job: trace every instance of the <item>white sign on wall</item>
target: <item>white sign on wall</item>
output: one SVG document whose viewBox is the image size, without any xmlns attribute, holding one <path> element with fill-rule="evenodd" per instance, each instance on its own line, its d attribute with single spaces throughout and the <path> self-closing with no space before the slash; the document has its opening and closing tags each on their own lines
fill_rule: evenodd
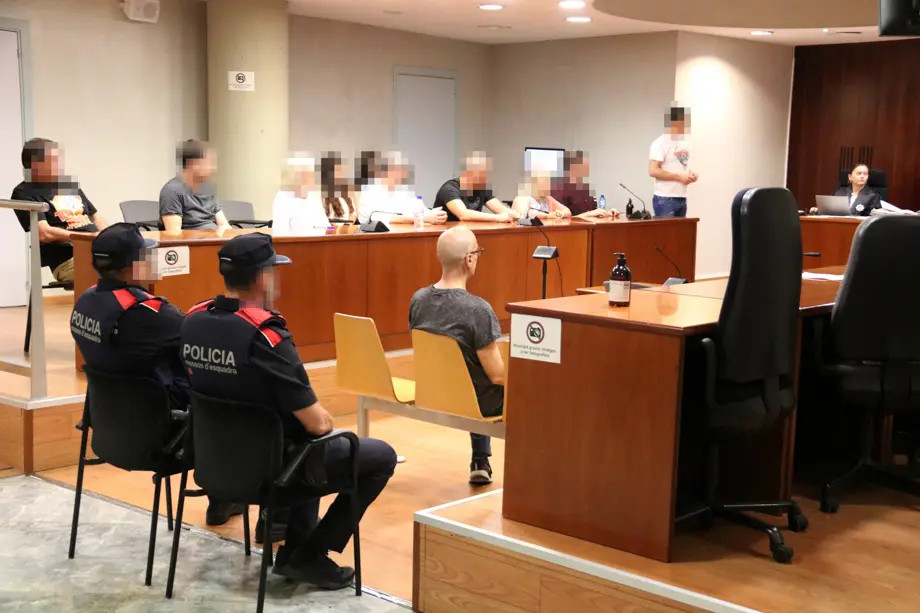
<svg viewBox="0 0 920 613">
<path fill-rule="evenodd" d="M 190 273 L 190 259 L 188 246 L 178 246 L 174 247 L 162 247 L 155 250 L 156 278 L 160 278 L 168 276 L 185 275 Z"/>
<path fill-rule="evenodd" d="M 561 320 L 521 314 L 512 314 L 510 339 L 511 345 L 510 357 L 560 364 L 561 360 Z"/>
<path fill-rule="evenodd" d="M 255 89 L 255 72 L 239 71 L 228 71 L 228 86 L 230 91 L 238 91 L 253 92 Z"/>
</svg>

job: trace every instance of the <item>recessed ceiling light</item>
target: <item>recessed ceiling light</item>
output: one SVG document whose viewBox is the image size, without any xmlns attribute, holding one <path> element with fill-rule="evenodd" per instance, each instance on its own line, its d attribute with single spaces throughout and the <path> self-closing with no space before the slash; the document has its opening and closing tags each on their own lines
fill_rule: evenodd
<svg viewBox="0 0 920 613">
<path fill-rule="evenodd" d="M 573 9 L 580 9 L 584 8 L 586 3 L 582 0 L 563 0 L 558 3 L 559 8 L 570 10 Z"/>
<path fill-rule="evenodd" d="M 504 30 L 511 29 L 511 27 L 506 25 L 480 25 L 476 27 L 481 29 L 494 30 Z"/>
<path fill-rule="evenodd" d="M 572 16 L 565 19 L 569 22 L 578 23 L 586 23 L 591 22 L 591 18 L 586 16 Z"/>
<path fill-rule="evenodd" d="M 483 4 L 478 7 L 480 10 L 491 11 L 497 11 L 501 10 L 505 7 L 500 4 Z"/>
<path fill-rule="evenodd" d="M 761 30 L 756 30 L 749 33 L 753 36 L 769 36 L 773 35 L 773 31 Z"/>
</svg>

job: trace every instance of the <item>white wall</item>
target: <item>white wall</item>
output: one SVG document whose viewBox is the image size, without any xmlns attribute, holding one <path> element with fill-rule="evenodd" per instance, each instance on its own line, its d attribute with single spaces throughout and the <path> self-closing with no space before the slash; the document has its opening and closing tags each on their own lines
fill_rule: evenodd
<svg viewBox="0 0 920 613">
<path fill-rule="evenodd" d="M 486 45 L 456 41 L 367 26 L 291 15 L 290 20 L 290 145 L 293 150 L 306 150 L 315 154 L 335 149 L 348 156 L 363 150 L 387 150 L 393 147 L 393 119 L 394 69 L 399 66 L 455 71 L 459 74 L 457 109 L 459 127 L 445 125 L 445 129 L 458 129 L 458 146 L 463 151 L 485 148 L 483 119 L 488 50 Z"/>
<path fill-rule="evenodd" d="M 66 150 L 66 170 L 77 177 L 87 195 L 108 220 L 121 221 L 118 202 L 130 199 L 156 199 L 163 184 L 175 173 L 175 145 L 181 139 L 207 136 L 205 4 L 194 0 L 162 0 L 160 22 L 155 25 L 128 22 L 116 0 L 4 0 L 0 5 L 0 17 L 29 22 L 34 135 L 59 141 Z"/>
<path fill-rule="evenodd" d="M 691 166 L 700 176 L 699 181 L 690 187 L 688 198 L 689 216 L 699 217 L 696 270 L 697 276 L 728 275 L 731 261 L 731 236 L 730 207 L 735 194 L 746 187 L 784 186 L 794 49 L 790 47 L 719 37 L 680 32 L 677 39 L 676 99 L 692 108 Z"/>
<path fill-rule="evenodd" d="M 662 33 L 496 46 L 491 49 L 490 95 L 486 102 L 489 138 L 488 149 L 494 160 L 494 188 L 501 199 L 513 199 L 523 172 L 524 148 L 528 146 L 580 149 L 590 153 L 592 185 L 598 195 L 605 194 L 609 205 L 624 209 L 628 195 L 617 186 L 622 181 L 651 204 L 652 186 L 647 174 L 649 145 L 662 131 L 663 113 L 673 99 L 677 34 Z"/>
</svg>

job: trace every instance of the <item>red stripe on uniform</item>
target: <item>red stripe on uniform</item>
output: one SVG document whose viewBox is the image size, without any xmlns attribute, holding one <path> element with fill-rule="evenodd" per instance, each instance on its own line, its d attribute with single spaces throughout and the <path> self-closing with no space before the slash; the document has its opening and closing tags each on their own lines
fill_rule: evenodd
<svg viewBox="0 0 920 613">
<path fill-rule="evenodd" d="M 273 349 L 277 344 L 281 342 L 282 338 L 280 334 L 276 331 L 270 328 L 264 328 L 260 330 L 260 331 L 266 339 L 270 345 Z"/>
<path fill-rule="evenodd" d="M 141 305 L 150 309 L 158 313 L 163 303 L 158 299 L 151 299 L 144 302 L 140 303 Z"/>
<path fill-rule="evenodd" d="M 244 308 L 236 311 L 236 314 L 248 322 L 256 327 L 261 326 L 264 322 L 273 317 L 272 313 L 264 309 L 249 307 L 251 308 Z"/>
<path fill-rule="evenodd" d="M 212 303 L 214 299 L 210 299 L 199 303 L 192 307 L 185 315 L 189 315 L 206 310 Z"/>
<path fill-rule="evenodd" d="M 116 298 L 121 306 L 125 311 L 137 303 L 136 297 L 127 289 L 114 289 L 113 294 Z"/>
</svg>

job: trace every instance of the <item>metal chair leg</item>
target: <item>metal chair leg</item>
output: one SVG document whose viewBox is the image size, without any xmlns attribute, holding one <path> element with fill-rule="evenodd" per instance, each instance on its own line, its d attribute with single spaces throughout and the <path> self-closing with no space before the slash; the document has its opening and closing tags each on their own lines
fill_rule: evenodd
<svg viewBox="0 0 920 613">
<path fill-rule="evenodd" d="M 75 554 L 75 549 L 78 527 L 85 466 L 85 460 L 89 427 L 84 425 L 82 430 L 80 451 L 78 467 L 77 481 L 76 485 L 71 534 L 68 556 L 69 559 L 73 559 Z"/>
<path fill-rule="evenodd" d="M 154 497 L 151 514 L 151 524 L 148 551 L 148 555 L 145 582 L 145 586 L 150 586 L 152 581 L 152 571 L 155 548 L 157 522 L 159 514 L 159 507 L 161 490 L 162 478 L 157 475 L 155 479 L 154 493 Z"/>
<path fill-rule="evenodd" d="M 268 567 L 272 565 L 272 560 L 273 552 L 271 534 L 273 517 L 275 502 L 275 489 L 273 484 L 270 488 L 268 503 L 265 507 L 265 519 L 264 526 L 266 538 L 263 544 L 263 553 L 260 568 L 260 577 L 257 606 L 257 613 L 263 613 L 266 588 L 267 574 Z"/>
<path fill-rule="evenodd" d="M 360 521 L 358 510 L 358 492 L 356 486 L 351 493 L 351 505 L 353 525 L 353 539 L 355 572 L 355 588 L 356 596 L 360 597 L 362 592 L 361 564 L 359 526 Z"/>
<path fill-rule="evenodd" d="M 167 522 L 168 530 L 172 531 L 174 527 L 173 516 L 171 481 L 171 476 L 167 475 L 165 478 L 165 491 L 167 515 Z"/>
<path fill-rule="evenodd" d="M 181 531 L 182 520 L 186 495 L 186 491 L 188 471 L 183 471 L 180 480 L 180 486 L 175 521 L 175 528 L 173 534 L 173 543 L 171 552 L 167 583 L 166 596 L 169 600 L 172 598 L 174 582 Z"/>
<path fill-rule="evenodd" d="M 249 504 L 244 507 L 243 517 L 244 527 L 243 529 L 244 533 L 244 548 L 246 557 L 251 556 L 250 529 Z M 269 542 L 268 544 L 269 548 L 271 545 Z"/>
</svg>

